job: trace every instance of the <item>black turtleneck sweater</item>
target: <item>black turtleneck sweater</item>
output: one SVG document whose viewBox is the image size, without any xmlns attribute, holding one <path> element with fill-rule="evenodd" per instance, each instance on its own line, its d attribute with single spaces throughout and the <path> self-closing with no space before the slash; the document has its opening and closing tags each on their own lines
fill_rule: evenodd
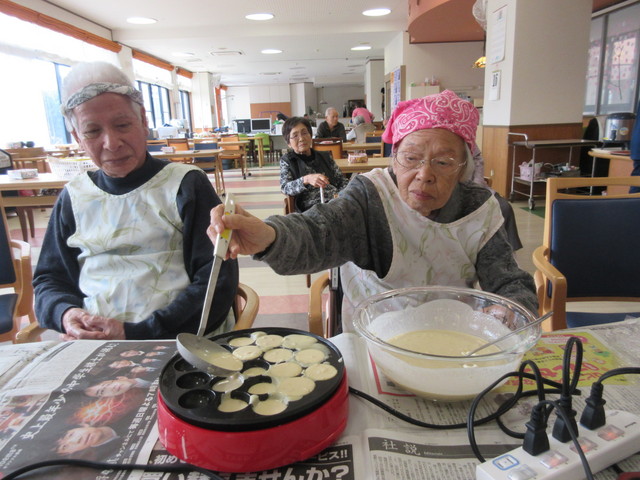
<svg viewBox="0 0 640 480">
<path fill-rule="evenodd" d="M 137 323 L 125 323 L 125 334 L 127 339 L 145 339 L 174 338 L 180 332 L 196 332 L 198 327 L 213 257 L 212 245 L 205 232 L 210 223 L 210 210 L 221 202 L 204 172 L 194 171 L 187 173 L 183 179 L 176 198 L 177 207 L 183 222 L 183 254 L 185 269 L 192 283 L 186 288 L 170 303 L 147 318 Z M 34 277 L 35 297 L 35 311 L 39 324 L 47 328 L 63 332 L 62 317 L 65 311 L 74 307 L 82 308 L 84 295 L 79 288 L 80 266 L 78 262 L 79 249 L 69 247 L 66 240 L 77 230 L 70 196 L 64 188 L 53 208 Z M 98 188 L 113 195 L 121 195 L 132 191 L 146 182 L 171 162 L 155 159 L 148 155 L 143 167 L 122 178 L 109 177 L 101 171 L 89 172 L 90 178 Z M 234 300 L 239 279 L 237 261 L 230 260 L 223 263 L 217 283 L 207 329 L 211 332 L 224 321 Z"/>
</svg>

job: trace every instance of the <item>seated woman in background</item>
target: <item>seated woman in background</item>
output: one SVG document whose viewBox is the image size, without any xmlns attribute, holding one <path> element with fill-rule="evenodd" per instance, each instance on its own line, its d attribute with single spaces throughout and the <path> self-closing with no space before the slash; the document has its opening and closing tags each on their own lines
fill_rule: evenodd
<svg viewBox="0 0 640 480">
<path fill-rule="evenodd" d="M 323 152 L 312 149 L 312 128 L 308 120 L 300 117 L 291 117 L 285 121 L 282 132 L 285 140 L 292 150 L 283 155 L 280 161 L 280 177 L 281 191 L 286 195 L 296 197 L 296 206 L 299 211 L 305 211 L 321 201 L 320 189 L 322 188 L 325 201 L 332 199 L 347 185 L 348 181 L 341 172 L 328 152 Z"/>
<path fill-rule="evenodd" d="M 356 143 L 366 143 L 366 133 L 369 132 L 375 131 L 375 126 L 371 123 L 366 123 L 364 118 L 361 114 L 353 119 L 354 127 L 347 135 L 347 140 L 355 140 Z"/>
<path fill-rule="evenodd" d="M 255 258 L 266 262 L 279 274 L 309 273 L 340 266 L 344 298 L 342 308 L 343 330 L 352 331 L 351 315 L 355 306 L 372 295 L 396 288 L 436 285 L 479 288 L 517 301 L 534 313 L 538 306 L 533 277 L 518 267 L 503 227 L 504 222 L 498 201 L 489 189 L 469 181 L 475 168 L 471 152 L 474 146 L 479 114 L 476 108 L 450 91 L 398 103 L 382 139 L 393 146 L 391 166 L 355 176 L 338 198 L 325 205 L 318 205 L 303 214 L 270 217 L 263 222 L 238 206 L 235 215 L 224 215 L 220 205 L 212 210 L 210 238 L 227 228 L 234 230 L 229 250 L 230 258 L 242 254 L 254 254 Z"/>
</svg>

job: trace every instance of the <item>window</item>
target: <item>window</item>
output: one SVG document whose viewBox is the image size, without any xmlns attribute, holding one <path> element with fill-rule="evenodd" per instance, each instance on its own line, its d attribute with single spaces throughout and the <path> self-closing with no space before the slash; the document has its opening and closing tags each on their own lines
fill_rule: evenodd
<svg viewBox="0 0 640 480">
<path fill-rule="evenodd" d="M 19 74 L 0 75 L 0 100 L 4 114 L 0 116 L 0 144 L 4 145 L 10 142 L 32 141 L 39 146 L 70 143 L 72 140 L 65 127 L 63 118 L 60 112 L 60 104 L 59 83 L 69 70 L 68 66 L 37 59 L 28 59 L 0 53 L 0 63 L 7 72 L 19 72 Z"/>
<path fill-rule="evenodd" d="M 142 92 L 146 111 L 149 128 L 156 128 L 161 127 L 168 123 L 171 118 L 170 104 L 169 97 L 169 92 L 167 88 L 141 81 L 137 81 L 137 87 Z"/>
<path fill-rule="evenodd" d="M 589 64 L 586 82 L 586 92 L 584 113 L 591 114 L 607 114 L 617 112 L 634 112 L 639 93 L 638 89 L 640 40 L 640 2 L 594 19 L 592 23 L 589 53 Z"/>
</svg>

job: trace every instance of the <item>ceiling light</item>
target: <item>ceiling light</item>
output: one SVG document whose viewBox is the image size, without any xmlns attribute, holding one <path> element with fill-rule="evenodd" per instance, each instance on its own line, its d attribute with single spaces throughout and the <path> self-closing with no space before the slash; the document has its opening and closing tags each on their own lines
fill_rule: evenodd
<svg viewBox="0 0 640 480">
<path fill-rule="evenodd" d="M 392 11 L 388 8 L 374 8 L 376 9 L 371 9 L 363 11 L 362 14 L 366 16 L 382 16 L 387 15 Z"/>
<path fill-rule="evenodd" d="M 146 25 L 153 24 L 157 23 L 157 20 L 152 18 L 144 17 L 130 17 L 125 20 L 129 23 L 139 25 Z"/>
<path fill-rule="evenodd" d="M 249 14 L 245 16 L 246 19 L 258 21 L 264 21 L 269 20 L 274 18 L 274 15 L 270 13 L 257 13 L 253 14 Z"/>
<path fill-rule="evenodd" d="M 369 45 L 357 45 L 359 46 L 352 47 L 351 50 L 354 51 L 361 51 L 370 50 L 372 47 Z"/>
<path fill-rule="evenodd" d="M 276 49 L 265 49 L 261 50 L 262 55 L 263 54 L 278 54 L 282 53 L 282 50 Z"/>
<path fill-rule="evenodd" d="M 195 56 L 195 54 L 191 52 L 173 52 L 172 55 L 176 57 L 186 58 L 190 58 Z"/>
</svg>

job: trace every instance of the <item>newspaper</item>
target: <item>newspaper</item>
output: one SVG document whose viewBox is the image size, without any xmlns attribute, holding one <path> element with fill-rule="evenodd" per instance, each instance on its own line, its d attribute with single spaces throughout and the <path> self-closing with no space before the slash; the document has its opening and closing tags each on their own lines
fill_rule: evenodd
<svg viewBox="0 0 640 480">
<path fill-rule="evenodd" d="M 63 344 L 40 343 L 17 347 L 0 347 L 0 473 L 5 474 L 20 466 L 45 459 L 65 456 L 121 463 L 175 464 L 181 461 L 167 452 L 158 440 L 155 412 L 159 370 L 175 352 L 175 342 L 74 342 Z M 348 426 L 338 442 L 310 459 L 270 471 L 238 474 L 218 473 L 222 478 L 233 480 L 303 480 L 474 479 L 478 461 L 472 452 L 465 428 L 440 430 L 417 427 L 395 418 L 361 398 L 350 395 Z M 581 411 L 591 383 L 603 372 L 616 366 L 640 366 L 640 322 L 630 321 L 623 324 L 595 327 L 587 331 L 557 332 L 545 336 L 527 356 L 538 363 L 545 375 L 556 380 L 567 336 L 578 335 L 584 343 L 584 365 L 579 386 L 583 394 L 576 399 L 574 409 Z M 343 354 L 350 386 L 366 393 L 409 416 L 433 425 L 465 424 L 470 402 L 433 402 L 416 397 L 399 389 L 382 374 L 368 356 L 364 340 L 353 334 L 343 334 L 331 340 Z M 197 480 L 207 478 L 201 474 L 97 471 L 66 469 L 29 478 L 81 478 L 141 480 Z M 640 413 L 638 381 L 633 378 L 617 378 L 606 381 L 605 396 L 608 408 Z M 521 442 L 504 434 L 493 423 L 476 428 L 476 440 L 482 454 L 489 459 L 518 447 Z M 517 431 L 522 431 L 536 400 L 524 399 L 503 418 L 505 425 Z M 475 418 L 488 416 L 516 387 L 508 382 L 481 402 Z M 100 428 L 105 439 L 91 446 L 79 439 L 82 428 Z M 625 471 L 640 471 L 640 456 L 636 455 L 620 464 Z M 617 474 L 610 469 L 596 475 L 598 479 L 617 479 Z M 75 437 L 67 434 L 70 429 L 76 432 Z M 112 385 L 105 382 L 119 380 Z"/>
</svg>

